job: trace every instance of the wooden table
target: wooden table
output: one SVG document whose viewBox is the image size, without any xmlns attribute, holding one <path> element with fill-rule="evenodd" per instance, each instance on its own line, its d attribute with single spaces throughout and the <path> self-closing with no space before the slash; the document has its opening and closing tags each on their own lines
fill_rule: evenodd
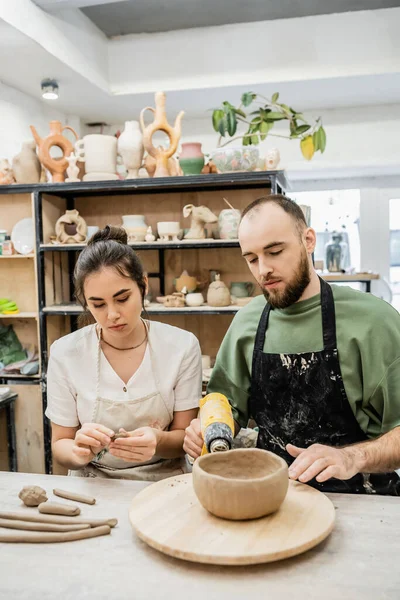
<svg viewBox="0 0 400 600">
<path fill-rule="evenodd" d="M 330 537 L 318 547 L 300 556 L 280 562 L 248 567 L 218 567 L 191 563 L 168 557 L 152 549 L 138 539 L 132 531 L 128 518 L 128 510 L 133 496 L 145 487 L 146 483 L 1 472 L 0 477 L 0 505 L 3 510 L 21 510 L 21 505 L 17 495 L 23 485 L 36 484 L 42 486 L 50 493 L 54 487 L 76 491 L 95 496 L 98 503 L 94 506 L 81 505 L 83 515 L 118 517 L 119 523 L 109 536 L 61 544 L 0 544 L 0 598 L 16 600 L 82 600 L 265 600 L 400 600 L 400 571 L 398 567 L 400 499 L 391 497 L 344 495 L 330 494 L 336 509 L 336 526 Z M 168 520 L 168 506 L 164 517 Z"/>
</svg>

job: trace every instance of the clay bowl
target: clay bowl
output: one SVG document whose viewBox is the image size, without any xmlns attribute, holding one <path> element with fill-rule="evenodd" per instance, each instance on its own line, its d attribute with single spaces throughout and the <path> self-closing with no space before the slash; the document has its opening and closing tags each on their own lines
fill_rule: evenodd
<svg viewBox="0 0 400 600">
<path fill-rule="evenodd" d="M 193 467 L 193 487 L 198 499 L 204 508 L 215 516 L 232 520 L 243 520 L 259 518 L 276 511 L 280 506 L 285 498 L 288 487 L 288 468 L 286 462 L 278 456 L 270 452 L 259 449 L 239 449 L 204 455 L 195 461 Z"/>
</svg>

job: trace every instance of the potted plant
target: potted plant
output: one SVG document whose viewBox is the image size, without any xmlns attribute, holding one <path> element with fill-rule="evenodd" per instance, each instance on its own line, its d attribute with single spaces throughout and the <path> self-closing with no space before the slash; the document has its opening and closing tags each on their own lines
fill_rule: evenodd
<svg viewBox="0 0 400 600">
<path fill-rule="evenodd" d="M 217 150 L 213 154 L 212 159 L 219 171 L 252 170 L 256 168 L 258 160 L 258 149 L 253 147 L 268 136 L 289 139 L 299 139 L 301 152 L 307 160 L 311 160 L 315 152 L 324 152 L 326 145 L 326 134 L 319 116 L 313 124 L 308 123 L 303 114 L 285 104 L 279 102 L 279 93 L 274 93 L 271 99 L 266 98 L 260 94 L 249 92 L 242 94 L 240 106 L 235 107 L 229 101 L 224 101 L 221 108 L 213 110 L 212 121 L 214 130 L 220 134 Z M 289 132 L 285 135 L 271 132 L 277 122 L 285 120 L 288 122 Z M 226 145 L 240 138 L 243 146 L 239 148 L 233 148 L 228 152 L 221 150 Z M 238 126 L 243 123 L 247 128 L 243 134 L 236 135 Z M 248 108 L 255 108 L 248 115 L 244 110 Z M 222 142 L 226 135 L 231 136 L 230 140 Z"/>
</svg>

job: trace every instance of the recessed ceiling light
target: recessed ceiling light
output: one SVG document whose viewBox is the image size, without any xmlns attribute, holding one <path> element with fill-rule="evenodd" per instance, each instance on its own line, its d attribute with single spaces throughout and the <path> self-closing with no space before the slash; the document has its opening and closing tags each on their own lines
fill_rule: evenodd
<svg viewBox="0 0 400 600">
<path fill-rule="evenodd" d="M 52 79 L 44 79 L 41 83 L 42 97 L 45 99 L 53 100 L 58 99 L 58 85 L 56 81 Z"/>
</svg>

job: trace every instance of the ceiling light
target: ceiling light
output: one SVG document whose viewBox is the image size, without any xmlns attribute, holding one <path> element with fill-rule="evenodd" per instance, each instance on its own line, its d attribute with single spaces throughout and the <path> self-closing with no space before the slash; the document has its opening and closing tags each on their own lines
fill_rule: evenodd
<svg viewBox="0 0 400 600">
<path fill-rule="evenodd" d="M 53 100 L 58 99 L 58 85 L 56 81 L 52 79 L 44 79 L 41 83 L 42 97 L 45 99 Z"/>
</svg>

